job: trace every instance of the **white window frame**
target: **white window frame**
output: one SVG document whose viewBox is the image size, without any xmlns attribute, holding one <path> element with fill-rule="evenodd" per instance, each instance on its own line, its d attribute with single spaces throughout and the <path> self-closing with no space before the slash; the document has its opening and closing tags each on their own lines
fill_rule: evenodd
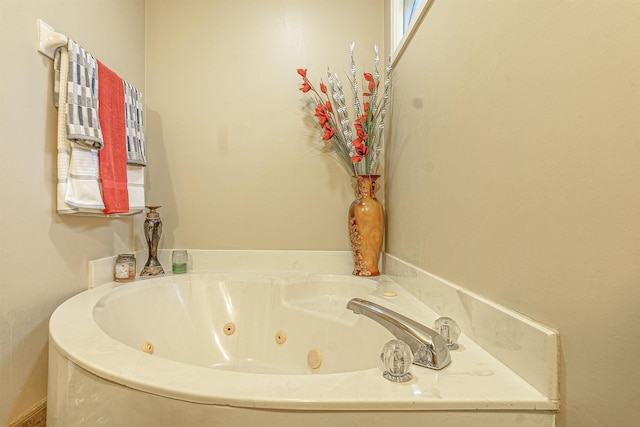
<svg viewBox="0 0 640 427">
<path fill-rule="evenodd" d="M 391 27 L 390 31 L 392 51 L 392 63 L 395 63 L 396 60 L 402 53 L 426 12 L 435 0 L 422 0 L 408 27 L 404 30 L 404 0 L 390 0 L 390 19 Z"/>
</svg>

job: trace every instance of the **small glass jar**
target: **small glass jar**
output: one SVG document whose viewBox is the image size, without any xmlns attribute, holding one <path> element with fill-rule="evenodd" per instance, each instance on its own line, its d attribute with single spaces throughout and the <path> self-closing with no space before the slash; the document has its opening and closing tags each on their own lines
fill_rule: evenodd
<svg viewBox="0 0 640 427">
<path fill-rule="evenodd" d="M 181 274 L 187 272 L 187 264 L 188 256 L 186 250 L 174 250 L 172 253 L 172 272 L 175 274 Z"/>
<path fill-rule="evenodd" d="M 136 270 L 136 262 L 135 255 L 131 254 L 119 254 L 117 257 L 114 268 L 114 280 L 117 282 L 127 282 L 135 280 Z"/>
</svg>

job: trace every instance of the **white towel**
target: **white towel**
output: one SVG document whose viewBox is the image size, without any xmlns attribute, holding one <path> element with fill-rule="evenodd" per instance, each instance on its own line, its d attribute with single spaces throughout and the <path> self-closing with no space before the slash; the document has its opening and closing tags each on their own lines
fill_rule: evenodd
<svg viewBox="0 0 640 427">
<path fill-rule="evenodd" d="M 65 202 L 69 205 L 77 208 L 94 209 L 100 211 L 104 209 L 104 205 L 101 192 L 99 170 L 98 151 L 94 149 L 87 149 L 71 144 L 71 151 L 67 190 L 65 197 Z"/>
<path fill-rule="evenodd" d="M 145 168 L 141 166 L 129 165 L 127 167 L 127 180 L 129 200 L 129 204 L 130 214 L 142 212 L 146 206 L 145 201 Z"/>
<path fill-rule="evenodd" d="M 103 215 L 104 206 L 102 199 L 99 182 L 99 172 L 97 160 L 97 151 L 75 147 L 67 136 L 67 90 L 61 90 L 58 94 L 58 121 L 57 144 L 58 156 L 57 163 L 58 167 L 57 174 L 57 213 L 64 214 Z M 68 73 L 68 52 L 66 47 L 61 47 L 56 51 L 55 58 L 56 77 L 59 81 L 59 87 L 63 88 L 67 87 Z"/>
</svg>

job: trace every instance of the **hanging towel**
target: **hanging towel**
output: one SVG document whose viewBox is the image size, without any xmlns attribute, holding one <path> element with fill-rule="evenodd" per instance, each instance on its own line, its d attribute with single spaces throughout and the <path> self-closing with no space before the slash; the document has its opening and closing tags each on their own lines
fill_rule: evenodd
<svg viewBox="0 0 640 427">
<path fill-rule="evenodd" d="M 102 62 L 98 61 L 99 97 L 100 101 L 99 118 L 101 124 L 104 146 L 99 152 L 99 161 L 103 200 L 106 214 L 114 214 L 127 213 L 129 209 L 129 200 L 127 184 L 127 163 L 124 97 L 124 88 L 122 79 L 114 72 L 105 66 Z"/>
<path fill-rule="evenodd" d="M 145 151 L 145 145 L 143 121 L 142 94 L 139 90 L 125 80 L 123 80 L 125 100 L 125 112 L 127 147 L 127 177 L 129 200 L 129 207 L 131 211 L 137 210 L 141 211 L 145 208 L 144 167 L 147 163 Z"/>
<path fill-rule="evenodd" d="M 83 148 L 71 143 L 71 153 L 69 167 L 68 183 L 65 196 L 65 202 L 69 205 L 79 208 L 96 209 L 100 210 L 104 209 L 104 205 L 100 188 L 99 165 L 99 156 L 97 150 Z"/>
<path fill-rule="evenodd" d="M 141 92 L 125 80 L 123 80 L 125 101 L 126 132 L 127 146 L 127 160 L 129 165 L 135 165 L 146 166 L 147 163 L 146 158 L 144 142 L 144 133 L 142 109 L 142 96 Z"/>
<path fill-rule="evenodd" d="M 67 90 L 67 137 L 82 147 L 93 149 L 101 149 L 103 145 L 103 137 L 99 120 L 98 107 L 99 86 L 98 81 L 98 68 L 96 59 L 76 42 L 70 39 L 68 43 L 69 63 Z"/>
<path fill-rule="evenodd" d="M 133 165 L 128 165 L 127 168 L 128 192 L 129 198 L 129 205 L 130 213 L 142 212 L 145 208 L 146 205 L 145 200 L 145 190 L 144 186 L 145 180 L 145 167 Z"/>
<path fill-rule="evenodd" d="M 58 108 L 57 157 L 57 210 L 59 214 L 103 215 L 104 206 L 101 195 L 98 176 L 99 172 L 97 151 L 79 148 L 68 139 L 67 132 L 67 90 L 54 90 L 54 103 Z M 62 47 L 56 50 L 54 58 L 55 84 L 56 89 L 67 87 L 69 66 L 68 57 L 68 51 L 66 47 Z"/>
</svg>

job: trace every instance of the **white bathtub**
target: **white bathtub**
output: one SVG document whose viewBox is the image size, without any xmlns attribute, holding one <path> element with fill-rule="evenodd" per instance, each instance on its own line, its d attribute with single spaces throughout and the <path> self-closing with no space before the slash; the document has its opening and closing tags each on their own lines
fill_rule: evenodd
<svg viewBox="0 0 640 427">
<path fill-rule="evenodd" d="M 429 326 L 440 316 L 385 276 L 374 279 L 288 271 L 240 272 L 211 271 L 147 279 L 124 284 L 109 283 L 81 293 L 62 304 L 50 318 L 48 426 L 286 426 L 382 426 L 408 423 L 456 426 L 553 426 L 552 408 L 547 398 L 463 335 L 460 349 L 451 353 L 452 363 L 441 372 L 412 366 L 413 380 L 399 385 L 383 378 L 379 355 L 384 344 L 395 337 L 375 322 L 345 309 L 349 298 L 360 297 L 381 304 Z"/>
</svg>

